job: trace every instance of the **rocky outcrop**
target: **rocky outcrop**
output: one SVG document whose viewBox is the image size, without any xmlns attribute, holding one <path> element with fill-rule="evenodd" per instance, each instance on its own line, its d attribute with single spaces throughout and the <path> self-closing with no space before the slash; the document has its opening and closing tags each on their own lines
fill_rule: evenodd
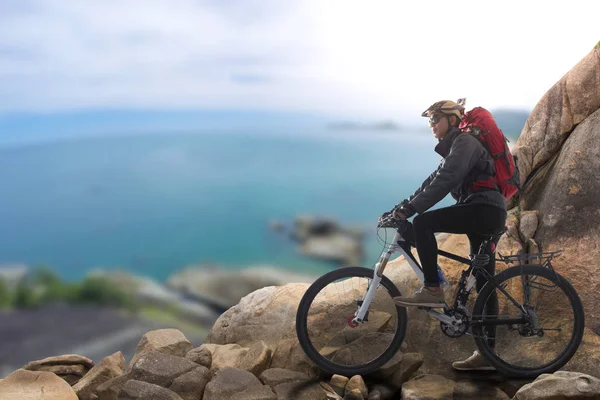
<svg viewBox="0 0 600 400">
<path fill-rule="evenodd" d="M 215 306 L 224 311 L 237 304 L 246 295 L 267 286 L 277 286 L 292 282 L 313 282 L 317 277 L 308 275 L 302 275 L 270 266 L 256 266 L 237 271 L 229 271 L 221 268 L 208 266 L 191 266 L 181 270 L 169 277 L 167 284 L 170 288 L 194 297 L 199 300 Z"/>
<path fill-rule="evenodd" d="M 600 181 L 597 177 L 600 169 L 600 48 L 596 47 L 545 94 L 530 115 L 518 141 L 515 151 L 524 187 L 519 200 L 522 211 L 536 211 L 539 222 L 533 239 L 540 249 L 546 251 L 563 249 L 565 254 L 553 263 L 557 270 L 574 284 L 585 304 L 587 325 L 600 334 L 600 274 L 595 262 L 600 256 L 600 208 L 597 195 L 600 189 Z"/>
<path fill-rule="evenodd" d="M 340 265 L 360 265 L 363 258 L 363 231 L 359 228 L 345 227 L 341 226 L 332 218 L 317 217 L 306 215 L 296 217 L 294 231 L 290 234 L 291 238 L 298 242 L 298 251 L 304 255 L 315 258 L 333 262 Z"/>
<path fill-rule="evenodd" d="M 18 370 L 0 382 L 0 400 L 16 399 L 57 400 L 136 400 L 140 399 L 177 400 L 212 400 L 216 399 L 263 400 L 289 399 L 294 400 L 336 400 L 361 399 L 382 400 L 398 398 L 407 399 L 488 399 L 507 400 L 513 394 L 517 400 L 541 399 L 594 398 L 600 397 L 600 379 L 590 375 L 560 371 L 552 375 L 544 374 L 528 385 L 504 385 L 486 375 L 484 380 L 470 380 L 464 375 L 459 379 L 423 372 L 420 368 L 423 363 L 423 355 L 418 353 L 400 353 L 378 371 L 367 376 L 347 376 L 336 375 L 329 377 L 318 374 L 312 376 L 286 368 L 275 367 L 267 361 L 254 363 L 262 368 L 250 368 L 250 356 L 263 353 L 266 344 L 246 348 L 236 345 L 203 345 L 198 348 L 181 351 L 181 347 L 173 346 L 174 340 L 165 340 L 165 331 L 148 332 L 140 342 L 136 361 L 128 372 L 123 372 L 125 363 L 119 352 L 101 361 L 72 388 L 62 379 L 51 372 Z M 182 334 L 169 331 L 170 338 L 182 338 Z M 158 336 L 163 338 L 159 345 L 149 346 Z M 168 349 L 172 354 L 156 351 Z M 192 360 L 197 360 L 208 365 L 200 365 Z M 246 366 L 245 369 L 230 365 Z"/>
</svg>

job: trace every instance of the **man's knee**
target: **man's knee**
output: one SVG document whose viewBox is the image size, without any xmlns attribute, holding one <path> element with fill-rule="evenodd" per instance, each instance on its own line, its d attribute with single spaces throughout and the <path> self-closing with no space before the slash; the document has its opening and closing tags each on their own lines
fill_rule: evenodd
<svg viewBox="0 0 600 400">
<path fill-rule="evenodd" d="M 422 231 L 428 228 L 431 224 L 431 220 L 430 216 L 428 212 L 425 212 L 425 213 L 417 215 L 413 220 L 413 226 L 416 232 L 417 231 Z"/>
</svg>

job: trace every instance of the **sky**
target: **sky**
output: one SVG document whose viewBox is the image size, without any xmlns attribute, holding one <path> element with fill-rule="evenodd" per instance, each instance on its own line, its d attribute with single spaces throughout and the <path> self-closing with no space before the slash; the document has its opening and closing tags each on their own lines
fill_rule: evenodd
<svg viewBox="0 0 600 400">
<path fill-rule="evenodd" d="M 421 111 L 437 100 L 466 97 L 468 106 L 482 105 L 488 108 L 518 108 L 531 110 L 548 89 L 593 49 L 600 38 L 600 1 L 470 1 L 451 1 L 255 0 L 59 0 L 0 0 L 0 120 L 24 121 L 56 115 L 67 116 L 113 109 L 120 114 L 154 109 L 163 112 L 190 110 L 258 110 L 262 112 L 302 113 L 350 118 L 419 119 Z"/>
</svg>

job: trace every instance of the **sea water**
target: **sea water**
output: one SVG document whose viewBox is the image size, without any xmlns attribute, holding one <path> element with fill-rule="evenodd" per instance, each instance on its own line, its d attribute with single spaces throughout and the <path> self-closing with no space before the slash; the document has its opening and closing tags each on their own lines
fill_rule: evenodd
<svg viewBox="0 0 600 400">
<path fill-rule="evenodd" d="M 31 266 L 48 265 L 65 279 L 79 279 L 94 268 L 121 269 L 162 280 L 180 268 L 191 265 L 213 265 L 233 269 L 259 265 L 271 265 L 299 272 L 320 273 L 336 266 L 299 255 L 287 232 L 275 232 L 268 228 L 270 221 L 281 221 L 289 230 L 296 215 L 331 216 L 342 224 L 363 227 L 366 239 L 365 266 L 372 266 L 382 249 L 382 242 L 377 240 L 376 223 L 377 217 L 411 194 L 437 166 L 440 157 L 432 151 L 437 141 L 426 132 L 372 131 L 340 131 L 325 130 L 296 133 L 254 131 L 117 135 L 65 140 L 0 148 L 0 264 L 23 263 Z M 394 236 L 388 231 L 388 241 Z"/>
</svg>

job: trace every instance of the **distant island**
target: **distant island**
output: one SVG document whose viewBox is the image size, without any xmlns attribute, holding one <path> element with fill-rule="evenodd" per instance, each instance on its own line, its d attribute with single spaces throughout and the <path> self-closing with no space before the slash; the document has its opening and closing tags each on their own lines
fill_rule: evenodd
<svg viewBox="0 0 600 400">
<path fill-rule="evenodd" d="M 526 110 L 510 109 L 497 109 L 495 110 L 490 110 L 499 127 L 510 140 L 515 140 L 519 137 L 522 130 L 528 117 L 530 112 Z M 327 124 L 327 129 L 337 130 L 360 131 L 368 130 L 373 131 L 399 131 L 409 129 L 421 129 L 409 124 L 401 124 L 388 119 L 382 121 L 368 122 L 344 121 L 331 122 Z M 423 129 L 427 128 L 425 124 Z"/>
<path fill-rule="evenodd" d="M 333 122 L 328 124 L 327 127 L 328 129 L 341 130 L 367 130 L 390 131 L 397 131 L 401 130 L 402 126 L 397 123 L 390 120 L 381 121 L 372 123 L 364 123 L 348 121 Z"/>
</svg>

